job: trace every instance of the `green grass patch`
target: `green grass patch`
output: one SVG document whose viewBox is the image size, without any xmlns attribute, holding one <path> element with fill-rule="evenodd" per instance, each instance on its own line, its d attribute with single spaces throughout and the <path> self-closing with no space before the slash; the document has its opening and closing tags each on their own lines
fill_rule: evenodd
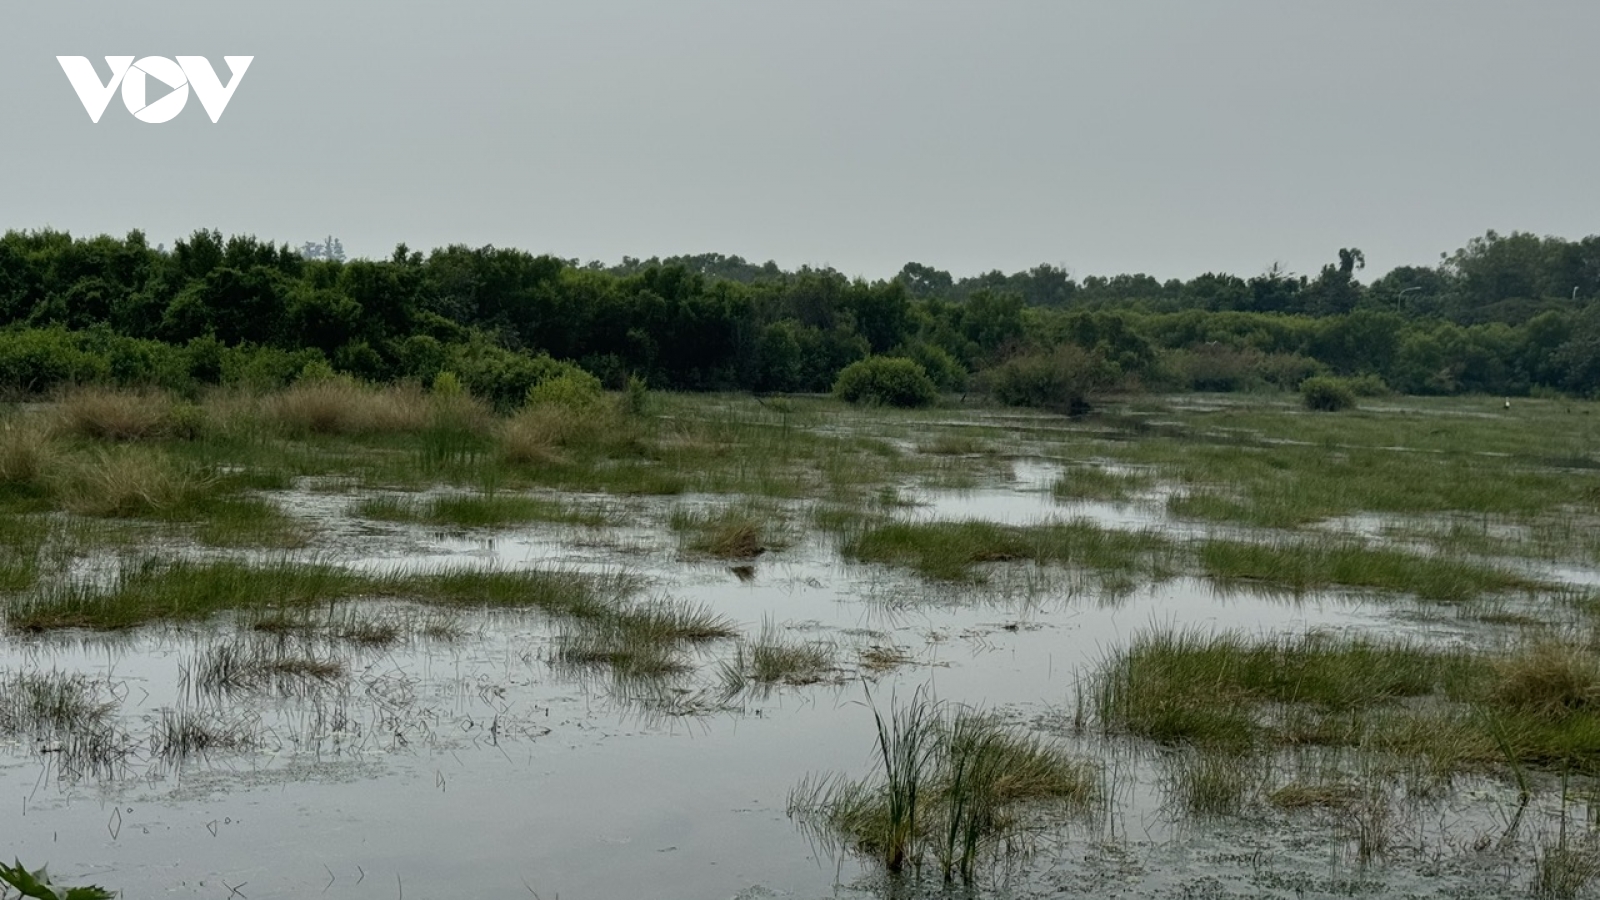
<svg viewBox="0 0 1600 900">
<path fill-rule="evenodd" d="M 1139 493 L 1147 490 L 1155 483 L 1155 479 L 1147 473 L 1113 471 L 1100 466 L 1083 465 L 1069 467 L 1052 485 L 1052 494 L 1059 500 L 1097 500 L 1117 502 L 1127 501 Z"/>
<path fill-rule="evenodd" d="M 497 608 L 535 608 L 553 616 L 596 619 L 616 615 L 620 602 L 639 587 L 637 580 L 618 574 L 591 574 L 560 570 L 455 570 L 366 575 L 327 565 L 286 561 L 260 564 L 226 560 L 205 562 L 148 560 L 126 565 L 113 583 L 105 586 L 73 582 L 46 585 L 12 598 L 8 606 L 8 625 L 15 630 L 49 630 L 65 628 L 123 629 L 158 621 L 198 621 L 225 610 L 293 609 L 362 596 L 408 599 L 446 607 Z"/>
<path fill-rule="evenodd" d="M 307 546 L 310 542 L 309 527 L 283 512 L 276 504 L 260 498 L 248 497 L 225 497 L 203 505 L 203 517 L 194 527 L 195 536 L 202 543 L 212 547 L 243 548 L 295 549 Z"/>
<path fill-rule="evenodd" d="M 1424 600 L 1465 602 L 1484 595 L 1517 590 L 1545 589 L 1552 587 L 1511 571 L 1452 556 L 1425 556 L 1389 548 L 1374 547 L 1349 539 L 1329 539 L 1317 542 L 1301 541 L 1266 543 L 1208 539 L 1198 548 L 1202 571 L 1214 578 L 1258 581 L 1302 591 L 1337 586 L 1377 589 L 1413 594 Z"/>
<path fill-rule="evenodd" d="M 1253 640 L 1237 634 L 1204 635 L 1194 632 L 1143 633 L 1103 662 L 1093 681 L 1096 716 L 1105 729 L 1160 741 L 1239 753 L 1274 746 L 1350 746 L 1421 760 L 1434 772 L 1532 766 L 1586 773 L 1600 772 L 1600 662 L 1590 649 L 1545 638 L 1532 640 L 1504 653 L 1490 655 L 1356 639 L 1339 640 L 1322 636 Z"/>
<path fill-rule="evenodd" d="M 614 524 L 613 519 L 602 509 L 541 498 L 503 493 L 442 496 L 419 500 L 386 496 L 366 498 L 354 505 L 351 512 L 361 517 L 386 521 L 412 522 L 443 526 L 495 528 L 538 522 L 547 522 L 597 527 Z"/>
<path fill-rule="evenodd" d="M 1105 529 L 1084 521 L 1028 526 L 1011 526 L 981 521 L 955 522 L 897 522 L 869 525 L 843 539 L 840 552 L 846 559 L 908 567 L 927 578 L 946 581 L 974 580 L 980 575 L 975 568 L 984 563 L 1019 561 L 1069 566 L 1102 573 L 1162 577 L 1171 573 L 1175 547 L 1155 533 Z"/>
</svg>

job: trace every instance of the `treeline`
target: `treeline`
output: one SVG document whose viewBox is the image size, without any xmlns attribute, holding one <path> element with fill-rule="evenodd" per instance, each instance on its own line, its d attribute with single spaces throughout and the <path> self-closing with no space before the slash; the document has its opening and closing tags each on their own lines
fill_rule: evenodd
<svg viewBox="0 0 1600 900">
<path fill-rule="evenodd" d="M 1432 269 L 1404 267 L 1363 285 L 1361 251 L 1347 248 L 1315 278 L 1273 271 L 1249 278 L 1217 274 L 1163 282 L 1141 275 L 1075 280 L 1053 266 L 962 279 L 914 262 L 893 279 L 868 282 L 822 268 L 790 271 L 715 254 L 603 266 L 501 248 L 452 246 L 425 254 L 400 246 L 388 260 L 312 260 L 286 245 L 199 230 L 167 251 L 151 248 L 142 233 L 81 239 L 56 231 L 10 232 L 0 243 L 0 390 L 42 391 L 67 382 L 101 381 L 178 387 L 198 383 L 283 384 L 314 362 L 370 380 L 431 379 L 448 370 L 479 394 L 513 404 L 550 369 L 550 359 L 575 361 L 613 387 L 636 375 L 657 388 L 829 391 L 846 365 L 873 355 L 910 357 L 944 390 L 961 390 L 1020 359 L 1049 357 L 1094 367 L 1098 381 L 1165 389 L 1232 390 L 1295 385 L 1314 374 L 1367 375 L 1410 393 L 1561 391 L 1589 395 L 1600 387 L 1600 237 L 1575 242 L 1520 234 L 1479 237 Z"/>
</svg>

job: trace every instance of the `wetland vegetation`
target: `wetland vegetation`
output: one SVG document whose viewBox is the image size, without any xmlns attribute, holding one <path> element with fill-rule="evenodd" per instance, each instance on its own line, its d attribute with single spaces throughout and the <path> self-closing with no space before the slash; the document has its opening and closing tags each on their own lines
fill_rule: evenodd
<svg viewBox="0 0 1600 900">
<path fill-rule="evenodd" d="M 0 423 L 0 571 L 6 650 L 0 670 L 0 739 L 59 792 L 133 792 L 240 767 L 287 774 L 363 759 L 532 759 L 563 771 L 616 738 L 632 767 L 660 779 L 679 730 L 703 735 L 736 721 L 780 767 L 749 757 L 775 822 L 762 854 L 820 852 L 849 891 L 902 895 L 953 882 L 1029 895 L 1155 848 L 1128 835 L 1130 817 L 1222 856 L 1240 835 L 1291 834 L 1281 862 L 1226 876 L 1242 888 L 1312 877 L 1312 893 L 1413 885 L 1428 865 L 1470 883 L 1492 857 L 1498 893 L 1579 896 L 1592 888 L 1600 857 L 1587 813 L 1600 767 L 1600 539 L 1600 415 L 1585 401 L 1375 398 L 1343 413 L 1312 413 L 1293 394 L 1122 396 L 1079 418 L 946 399 L 938 410 L 862 409 L 831 398 L 607 392 L 575 376 L 507 411 L 456 385 L 376 385 L 317 370 L 278 392 L 85 388 L 9 409 Z M 151 868 L 72 870 L 33 824 L 75 822 L 74 804 L 29 812 L 18 854 L 91 881 L 154 884 Z M 696 788 L 716 794 L 718 777 L 755 778 L 724 754 Z M 1201 885 L 1227 867 L 1209 862 L 1171 877 Z M 442 792 L 472 776 L 431 763 Z M 522 789 L 486 779 L 478 798 Z M 71 837 L 73 851 L 98 860 L 92 840 Z"/>
</svg>

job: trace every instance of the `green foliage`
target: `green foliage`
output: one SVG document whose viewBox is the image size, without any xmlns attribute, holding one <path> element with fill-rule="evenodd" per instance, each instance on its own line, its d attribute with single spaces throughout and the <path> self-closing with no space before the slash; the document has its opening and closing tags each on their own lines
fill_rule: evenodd
<svg viewBox="0 0 1600 900">
<path fill-rule="evenodd" d="M 1072 344 L 1064 344 L 1051 351 L 1026 353 L 1011 357 L 985 374 L 989 389 L 998 401 L 1007 405 L 1047 409 L 1077 414 L 1091 409 L 1091 398 L 1114 383 L 1117 375 L 1116 367 L 1099 356 Z"/>
<path fill-rule="evenodd" d="M 305 364 L 301 369 L 295 380 L 296 384 L 314 384 L 331 381 L 338 377 L 333 367 L 325 360 L 314 360 Z"/>
<path fill-rule="evenodd" d="M 1353 408 L 1356 403 L 1356 394 L 1347 380 L 1328 376 L 1316 376 L 1308 379 L 1301 384 L 1300 391 L 1305 407 L 1313 411 L 1332 412 Z"/>
<path fill-rule="evenodd" d="M 138 233 L 82 239 L 48 230 L 0 234 L 0 391 L 40 394 L 64 385 L 97 383 L 192 392 L 195 385 L 219 383 L 266 391 L 291 383 L 309 362 L 324 360 L 336 371 L 371 382 L 403 378 L 430 385 L 442 370 L 455 372 L 467 390 L 502 410 L 515 408 L 565 360 L 574 360 L 614 390 L 633 372 L 659 389 L 826 392 L 846 367 L 876 353 L 913 359 L 941 391 L 964 390 L 969 371 L 1021 405 L 1080 411 L 1107 382 L 1209 390 L 1292 389 L 1315 375 L 1374 376 L 1401 393 L 1524 395 L 1535 388 L 1588 396 L 1600 387 L 1600 236 L 1576 241 L 1518 233 L 1477 237 L 1435 268 L 1401 267 L 1363 286 L 1361 250 L 1340 248 L 1314 279 L 1274 269 L 1248 279 L 1213 271 L 1184 282 L 1135 273 L 1075 279 L 1057 265 L 956 278 L 923 263 L 909 263 L 895 279 L 871 282 L 812 267 L 790 272 L 715 254 L 587 266 L 507 248 L 452 246 L 385 259 L 310 265 L 291 247 L 203 230 L 158 253 Z M 1093 361 L 1089 377 L 1077 365 L 1042 364 L 1069 345 Z"/>
<path fill-rule="evenodd" d="M 1346 379 L 1347 385 L 1355 396 L 1364 398 L 1388 396 L 1392 391 L 1382 378 L 1374 374 L 1369 373 Z"/>
<path fill-rule="evenodd" d="M 97 886 L 67 888 L 55 885 L 50 881 L 46 866 L 30 873 L 22 865 L 19 860 L 10 867 L 0 864 L 0 879 L 18 891 L 22 897 L 38 898 L 38 900 L 112 900 L 115 896 L 112 892 Z"/>
<path fill-rule="evenodd" d="M 599 378 L 573 366 L 559 375 L 541 381 L 530 388 L 527 397 L 527 403 L 532 406 L 551 405 L 573 410 L 583 410 L 598 406 L 605 397 Z"/>
<path fill-rule="evenodd" d="M 920 689 L 907 704 L 892 701 L 889 713 L 873 708 L 877 731 L 875 770 L 867 779 L 853 780 L 837 776 L 805 779 L 790 794 L 787 812 L 826 844 L 877 860 L 889 874 L 920 873 L 925 862 L 933 862 L 943 882 L 973 884 L 980 864 L 1010 848 L 1024 826 L 1016 812 L 1019 807 L 1081 809 L 1098 793 L 1097 772 L 1091 765 L 1073 760 L 1037 736 L 967 707 L 942 705 Z"/>
<path fill-rule="evenodd" d="M 896 351 L 893 355 L 909 358 L 921 366 L 940 391 L 951 392 L 965 391 L 969 375 L 967 369 L 951 354 L 940 346 L 924 341 L 917 341 Z"/>
<path fill-rule="evenodd" d="M 834 394 L 851 403 L 905 407 L 918 407 L 930 405 L 937 399 L 938 389 L 921 365 L 909 359 L 898 357 L 870 357 L 847 366 L 841 371 L 834 387 Z"/>
<path fill-rule="evenodd" d="M 439 372 L 432 381 L 431 390 L 435 396 L 443 398 L 454 398 L 462 395 L 464 391 L 461 381 L 456 374 L 447 370 Z"/>
<path fill-rule="evenodd" d="M 635 375 L 628 375 L 625 387 L 625 407 L 630 414 L 637 416 L 646 414 L 649 410 L 650 404 L 650 397 L 646 380 Z"/>
</svg>

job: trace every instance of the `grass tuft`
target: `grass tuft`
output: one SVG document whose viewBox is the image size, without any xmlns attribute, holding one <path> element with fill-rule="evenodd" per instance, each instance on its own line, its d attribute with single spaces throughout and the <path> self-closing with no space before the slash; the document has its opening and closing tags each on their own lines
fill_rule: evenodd
<svg viewBox="0 0 1600 900">
<path fill-rule="evenodd" d="M 151 440 L 171 437 L 178 422 L 172 397 L 164 392 L 145 390 L 126 390 L 95 386 L 77 388 L 63 396 L 57 404 L 54 430 L 59 434 L 86 439 L 118 442 Z"/>
<path fill-rule="evenodd" d="M 691 510 L 680 507 L 674 510 L 670 519 L 670 528 L 680 533 L 680 541 L 686 551 L 722 559 L 751 559 L 784 545 L 781 521 L 775 513 L 747 507 L 728 507 L 718 510 Z"/>
<path fill-rule="evenodd" d="M 920 691 L 905 705 L 891 701 L 889 714 L 873 709 L 877 727 L 877 770 L 862 781 L 835 776 L 805 778 L 789 795 L 788 814 L 829 846 L 876 859 L 890 874 L 921 870 L 926 862 L 935 865 L 943 881 L 973 882 L 979 865 L 1002 849 L 1014 849 L 1024 821 L 1021 813 L 1046 804 L 1082 809 L 1099 789 L 1095 768 L 1067 757 L 1037 736 L 1005 725 L 992 717 L 963 706 L 945 706 Z"/>
</svg>

